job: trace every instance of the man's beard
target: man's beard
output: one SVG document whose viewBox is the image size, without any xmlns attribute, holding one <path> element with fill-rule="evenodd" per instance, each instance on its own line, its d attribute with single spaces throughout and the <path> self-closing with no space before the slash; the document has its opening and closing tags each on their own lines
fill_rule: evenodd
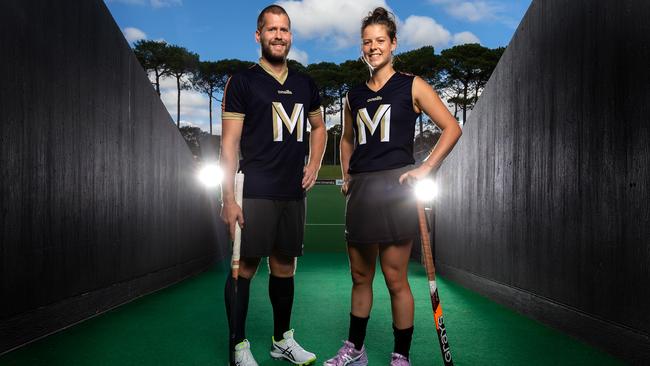
<svg viewBox="0 0 650 366">
<path fill-rule="evenodd" d="M 267 60 L 269 63 L 274 64 L 281 64 L 285 62 L 286 61 L 286 57 L 290 48 L 290 44 L 286 44 L 287 49 L 285 53 L 279 56 L 273 54 L 271 50 L 272 44 L 270 45 L 262 44 L 262 50 L 261 50 L 263 58 Z"/>
</svg>

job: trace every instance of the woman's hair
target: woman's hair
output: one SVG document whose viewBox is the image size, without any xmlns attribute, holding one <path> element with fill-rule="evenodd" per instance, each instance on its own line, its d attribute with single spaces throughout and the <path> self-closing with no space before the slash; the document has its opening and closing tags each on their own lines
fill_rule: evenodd
<svg viewBox="0 0 650 366">
<path fill-rule="evenodd" d="M 377 24 L 385 26 L 388 34 L 391 40 L 396 39 L 396 25 L 394 15 L 382 7 L 377 7 L 371 12 L 362 20 L 361 33 L 363 33 L 363 31 L 367 26 Z"/>
</svg>

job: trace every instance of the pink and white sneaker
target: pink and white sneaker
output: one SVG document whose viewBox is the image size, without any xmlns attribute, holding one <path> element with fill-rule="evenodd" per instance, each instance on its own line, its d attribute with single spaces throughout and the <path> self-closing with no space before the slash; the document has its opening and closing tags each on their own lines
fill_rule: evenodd
<svg viewBox="0 0 650 366">
<path fill-rule="evenodd" d="M 365 344 L 361 350 L 356 350 L 353 343 L 346 340 L 342 346 L 337 353 L 337 355 L 323 363 L 324 366 L 368 366 L 368 360 L 365 348 Z"/>
<path fill-rule="evenodd" d="M 404 356 L 398 353 L 391 353 L 391 359 L 390 366 L 410 366 L 410 363 L 408 359 Z"/>
</svg>

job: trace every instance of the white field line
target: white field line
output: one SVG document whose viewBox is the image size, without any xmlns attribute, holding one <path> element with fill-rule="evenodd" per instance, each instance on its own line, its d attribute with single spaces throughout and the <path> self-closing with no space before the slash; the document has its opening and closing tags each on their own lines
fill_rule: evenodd
<svg viewBox="0 0 650 366">
<path fill-rule="evenodd" d="M 346 224 L 331 224 L 311 223 L 307 223 L 304 225 L 309 226 L 343 226 Z"/>
</svg>

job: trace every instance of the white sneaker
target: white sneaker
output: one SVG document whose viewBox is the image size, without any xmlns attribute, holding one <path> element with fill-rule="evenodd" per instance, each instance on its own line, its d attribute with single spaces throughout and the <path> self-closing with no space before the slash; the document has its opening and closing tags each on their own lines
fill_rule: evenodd
<svg viewBox="0 0 650 366">
<path fill-rule="evenodd" d="M 316 359 L 316 355 L 307 351 L 296 342 L 293 337 L 294 332 L 293 328 L 283 334 L 283 339 L 277 342 L 272 337 L 272 349 L 270 352 L 271 357 L 278 359 L 285 359 L 297 365 L 307 365 L 313 363 Z"/>
<path fill-rule="evenodd" d="M 250 345 L 249 341 L 245 339 L 245 340 L 241 342 L 235 346 L 235 353 L 234 360 L 236 366 L 258 366 L 258 365 L 253 356 L 250 350 Z"/>
</svg>

